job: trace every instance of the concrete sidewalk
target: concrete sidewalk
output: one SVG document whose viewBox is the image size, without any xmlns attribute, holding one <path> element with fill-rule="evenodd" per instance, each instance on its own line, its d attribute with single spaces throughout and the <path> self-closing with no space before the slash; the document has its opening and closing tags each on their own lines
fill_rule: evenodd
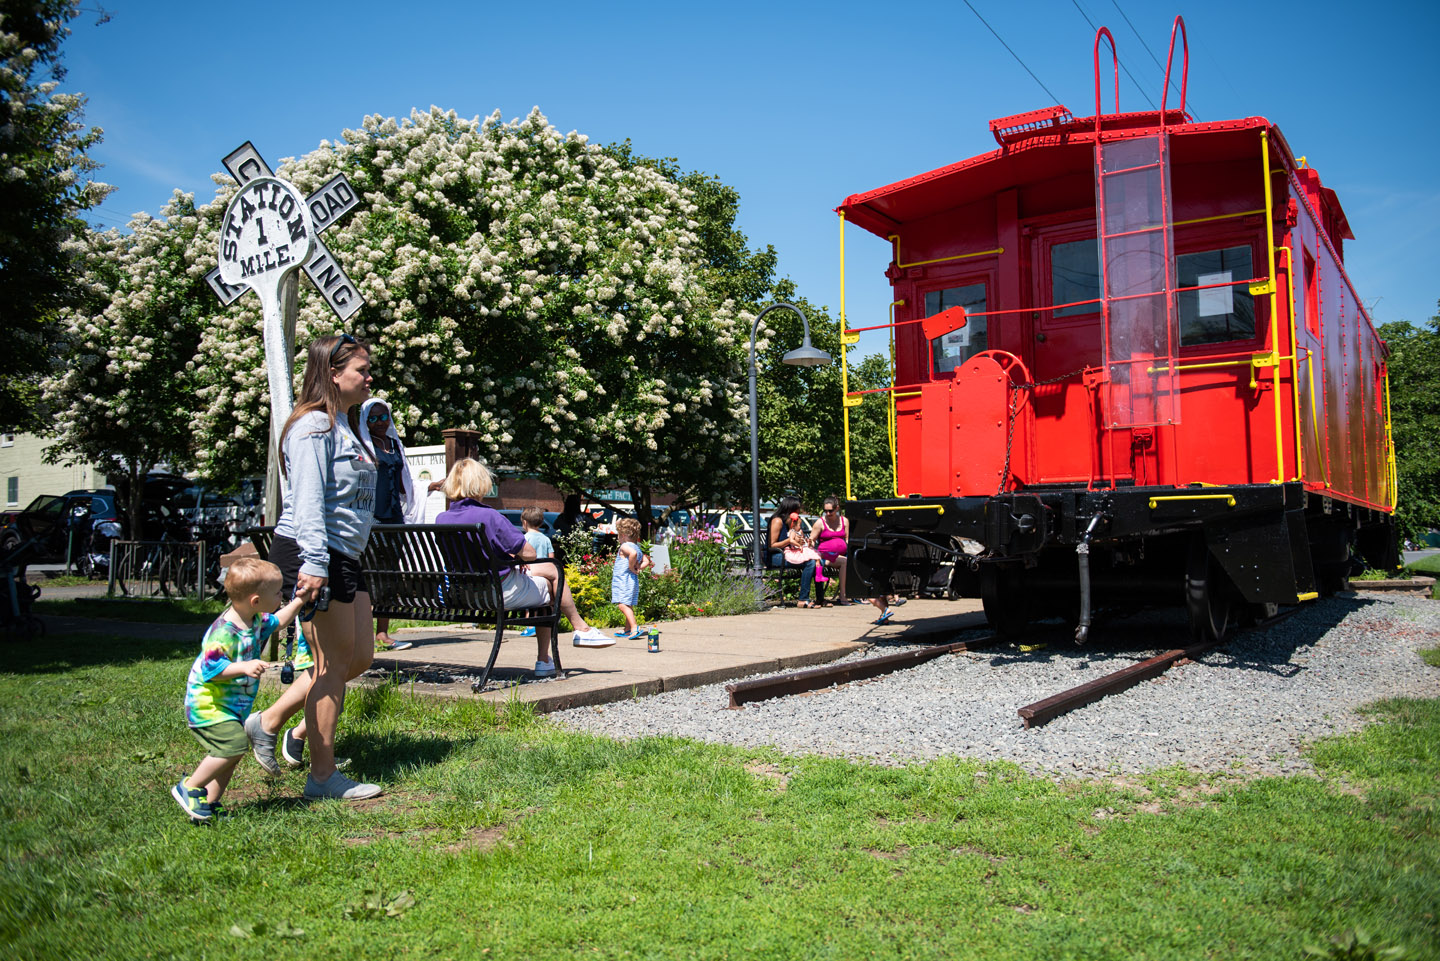
<svg viewBox="0 0 1440 961">
<path fill-rule="evenodd" d="M 870 605 L 813 609 L 776 608 L 751 614 L 659 623 L 661 652 L 648 653 L 645 640 L 618 640 L 614 647 L 595 649 L 570 647 L 571 634 L 562 634 L 560 654 L 565 676 L 541 681 L 533 677 L 536 641 L 508 631 L 491 679 L 510 685 L 478 696 L 497 702 L 516 696 L 543 713 L 726 681 L 762 673 L 810 667 L 832 661 L 877 642 L 944 642 L 963 630 L 985 627 L 979 600 L 945 601 L 918 599 L 894 609 L 894 618 L 882 627 L 873 623 L 878 611 Z M 480 675 L 493 641 L 493 629 L 430 627 L 397 631 L 394 636 L 416 645 L 401 652 L 376 654 L 375 666 L 391 670 Z M 467 683 L 420 683 L 415 689 L 443 696 L 473 696 Z"/>
</svg>

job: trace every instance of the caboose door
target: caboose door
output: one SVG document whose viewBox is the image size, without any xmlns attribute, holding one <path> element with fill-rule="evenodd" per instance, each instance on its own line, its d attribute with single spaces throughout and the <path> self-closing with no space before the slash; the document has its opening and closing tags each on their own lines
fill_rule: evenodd
<svg viewBox="0 0 1440 961">
<path fill-rule="evenodd" d="M 1032 308 L 1027 343 L 1018 351 L 1028 366 L 1037 386 L 1032 390 L 1033 430 L 1033 460 L 1036 484 L 1086 484 L 1093 480 L 1130 479 L 1133 475 L 1129 432 L 1103 430 L 1098 419 L 1096 391 L 1085 382 L 1085 370 L 1099 368 L 1103 364 L 1100 262 L 1094 220 L 1089 219 L 1026 225 L 1030 243 L 1028 294 Z"/>
</svg>

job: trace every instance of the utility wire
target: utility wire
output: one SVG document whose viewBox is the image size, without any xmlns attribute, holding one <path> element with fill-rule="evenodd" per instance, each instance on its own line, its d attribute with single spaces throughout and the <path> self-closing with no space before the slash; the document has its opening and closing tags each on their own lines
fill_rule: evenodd
<svg viewBox="0 0 1440 961">
<path fill-rule="evenodd" d="M 1119 59 L 1117 50 L 1116 58 L 1121 68 L 1140 94 L 1152 108 L 1158 110 L 1158 108 L 1135 78 L 1124 61 Z M 1071 1 L 1093 30 L 1098 32 L 1098 28 L 1080 5 L 1078 0 Z M 1118 103 L 1114 106 L 1118 113 Z"/>
<path fill-rule="evenodd" d="M 1155 53 L 1151 50 L 1143 37 L 1119 5 L 1118 0 L 1112 0 L 1112 3 L 1135 35 L 1160 71 L 1163 78 L 1165 67 L 1159 61 Z M 1172 81 L 1170 87 L 1187 99 L 1186 107 L 1190 107 L 1188 92 L 1182 93 Z M 1190 111 L 1192 116 L 1199 120 L 1198 116 L 1194 111 Z"/>
<path fill-rule="evenodd" d="M 1036 82 L 1052 100 L 1055 104 L 1059 105 L 1061 101 L 1036 75 L 983 17 L 968 0 L 964 0 L 965 4 L 1017 61 Z"/>
</svg>

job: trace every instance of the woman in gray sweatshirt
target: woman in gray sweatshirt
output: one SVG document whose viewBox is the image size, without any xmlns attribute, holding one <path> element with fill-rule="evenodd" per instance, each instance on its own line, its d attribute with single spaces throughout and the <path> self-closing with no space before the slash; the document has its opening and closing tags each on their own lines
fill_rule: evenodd
<svg viewBox="0 0 1440 961">
<path fill-rule="evenodd" d="M 334 737 L 347 681 L 367 669 L 373 658 L 373 625 L 369 595 L 360 572 L 360 561 L 375 515 L 376 461 L 359 428 L 357 407 L 369 397 L 371 378 L 368 346 L 348 334 L 318 338 L 309 349 L 300 397 L 281 434 L 282 464 L 286 479 L 282 514 L 276 526 L 269 559 L 279 566 L 285 581 L 284 597 L 293 591 L 314 602 L 328 587 L 329 605 L 302 628 L 316 664 L 264 712 L 251 715 L 245 726 L 257 761 L 272 774 L 280 769 L 274 750 L 281 727 L 302 705 L 305 709 L 311 768 L 304 792 L 306 797 L 357 800 L 381 794 L 381 786 L 354 782 L 336 769 Z"/>
</svg>

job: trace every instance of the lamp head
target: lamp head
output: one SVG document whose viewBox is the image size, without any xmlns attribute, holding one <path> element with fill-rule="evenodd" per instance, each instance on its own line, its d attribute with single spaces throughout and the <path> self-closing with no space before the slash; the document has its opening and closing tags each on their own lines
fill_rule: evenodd
<svg viewBox="0 0 1440 961">
<path fill-rule="evenodd" d="M 809 367 L 829 365 L 832 361 L 831 355 L 824 351 L 812 346 L 807 336 L 802 346 L 786 353 L 782 358 L 784 364 Z"/>
</svg>

